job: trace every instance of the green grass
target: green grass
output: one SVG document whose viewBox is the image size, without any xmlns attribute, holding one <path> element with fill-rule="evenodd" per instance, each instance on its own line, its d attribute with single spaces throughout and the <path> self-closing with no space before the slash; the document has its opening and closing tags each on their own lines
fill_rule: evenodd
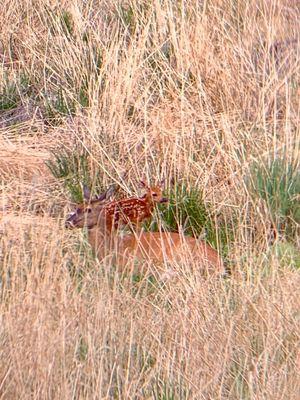
<svg viewBox="0 0 300 400">
<path fill-rule="evenodd" d="M 65 36 L 68 50 L 77 63 L 76 73 L 72 67 L 66 72 L 62 73 L 64 61 L 58 58 L 46 65 L 44 73 L 47 78 L 47 90 L 41 93 L 40 96 L 43 100 L 45 111 L 45 118 L 47 123 L 52 126 L 56 126 L 61 125 L 66 117 L 75 115 L 78 110 L 85 109 L 91 105 L 91 98 L 90 93 L 103 90 L 105 77 L 101 75 L 103 63 L 103 48 L 94 37 L 91 29 L 87 26 L 82 32 L 76 30 L 76 25 L 72 13 L 64 8 L 60 11 L 54 11 L 46 6 L 46 23 L 49 25 L 51 34 L 54 40 L 58 37 Z M 77 51 L 74 53 L 75 46 L 79 46 L 81 50 L 80 55 Z"/>
<path fill-rule="evenodd" d="M 151 15 L 151 7 L 148 2 L 144 2 L 136 3 L 132 2 L 131 4 L 124 5 L 120 3 L 117 6 L 114 14 L 121 23 L 127 35 L 132 36 L 137 33 L 139 29 L 141 29 L 147 18 L 147 15 Z"/>
<path fill-rule="evenodd" d="M 6 74 L 0 87 L 0 111 L 12 110 L 22 103 L 22 99 L 26 96 L 30 96 L 31 92 L 31 88 L 32 88 L 29 76 L 24 72 L 23 72 L 15 77 L 11 77 Z"/>
<path fill-rule="evenodd" d="M 85 185 L 91 187 L 93 182 L 90 171 L 89 156 L 88 152 L 84 149 L 75 149 L 71 151 L 63 147 L 61 150 L 51 153 L 53 154 L 53 158 L 47 161 L 46 164 L 53 176 L 62 181 L 72 201 L 80 204 L 83 200 L 82 185 Z"/>
<path fill-rule="evenodd" d="M 161 378 L 156 378 L 152 386 L 152 398 L 155 400 L 178 400 L 176 399 L 184 400 L 188 400 L 190 395 L 190 390 L 186 387 L 187 385 L 183 381 L 183 379 L 180 379 L 180 382 L 176 383 L 177 382 L 170 382 L 165 380 Z"/>
<path fill-rule="evenodd" d="M 160 214 L 165 228 L 170 231 L 177 232 L 183 229 L 184 234 L 192 236 L 199 236 L 202 232 L 209 219 L 209 213 L 207 205 L 205 205 L 201 190 L 194 188 L 188 188 L 186 184 L 182 185 L 176 185 L 174 189 L 169 193 L 167 195 L 169 202 L 167 207 L 163 205 L 160 208 Z"/>
<path fill-rule="evenodd" d="M 252 164 L 251 175 L 247 180 L 247 184 L 250 192 L 253 198 L 263 200 L 267 208 L 273 223 L 280 234 L 291 238 L 295 237 L 300 220 L 300 173 L 296 163 L 290 162 L 285 158 L 270 159 L 266 162 Z"/>
<path fill-rule="evenodd" d="M 159 219 L 164 230 L 172 232 L 181 232 L 189 236 L 202 237 L 216 249 L 220 247 L 223 256 L 228 255 L 229 245 L 233 239 L 235 225 L 235 221 L 224 221 L 221 215 L 215 216 L 212 207 L 204 200 L 202 192 L 199 188 L 190 187 L 185 183 L 178 184 L 172 189 L 164 194 L 169 200 L 168 204 L 163 204 L 158 206 Z M 158 231 L 158 221 L 151 221 L 143 225 L 146 230 Z"/>
<path fill-rule="evenodd" d="M 300 269 L 300 253 L 298 249 L 293 244 L 286 242 L 278 242 L 273 245 L 270 249 L 270 256 L 275 256 L 279 262 L 279 263 L 282 268 L 286 268 L 286 267 L 294 269 Z"/>
<path fill-rule="evenodd" d="M 55 94 L 49 93 L 45 97 L 45 117 L 46 121 L 49 125 L 56 126 L 61 124 L 66 116 L 74 115 L 76 110 L 76 103 L 75 99 L 71 99 L 61 87 Z"/>
<path fill-rule="evenodd" d="M 66 10 L 62 10 L 60 17 L 60 22 L 62 27 L 65 34 L 71 38 L 74 36 L 74 22 L 71 13 Z"/>
</svg>

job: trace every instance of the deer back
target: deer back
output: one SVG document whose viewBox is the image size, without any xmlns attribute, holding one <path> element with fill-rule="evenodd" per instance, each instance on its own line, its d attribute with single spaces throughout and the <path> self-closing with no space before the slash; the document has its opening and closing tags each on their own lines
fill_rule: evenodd
<svg viewBox="0 0 300 400">
<path fill-rule="evenodd" d="M 139 235 L 128 235 L 120 239 L 118 244 L 121 254 L 125 254 L 127 259 L 132 256 L 138 260 L 148 260 L 157 263 L 171 262 L 184 263 L 190 262 L 192 264 L 196 262 L 200 267 L 218 273 L 224 273 L 224 267 L 223 262 L 217 251 L 212 248 L 209 244 L 202 240 L 182 235 L 178 233 L 164 232 L 146 232 Z"/>
<path fill-rule="evenodd" d="M 136 260 L 141 262 L 148 261 L 153 263 L 162 265 L 166 262 L 169 262 L 197 264 L 199 268 L 214 274 L 221 274 L 225 272 L 223 262 L 217 251 L 212 248 L 209 244 L 201 240 L 191 237 L 169 232 L 148 232 L 137 234 L 127 234 L 123 237 L 118 235 L 116 232 L 109 229 L 105 229 L 105 219 L 101 227 L 98 225 L 89 230 L 89 241 L 97 256 L 100 260 L 112 253 L 114 254 L 115 262 L 121 267 L 125 267 L 128 262 Z"/>
<path fill-rule="evenodd" d="M 144 220 L 150 218 L 153 212 L 156 203 L 163 203 L 169 201 L 162 196 L 162 191 L 161 187 L 157 186 L 153 187 L 149 187 L 145 186 L 147 189 L 145 195 L 140 198 L 136 197 L 127 198 L 112 202 L 106 205 L 105 209 L 107 213 L 107 220 L 111 226 L 117 228 L 120 223 L 126 225 L 131 223 L 135 225 L 138 224 Z"/>
</svg>

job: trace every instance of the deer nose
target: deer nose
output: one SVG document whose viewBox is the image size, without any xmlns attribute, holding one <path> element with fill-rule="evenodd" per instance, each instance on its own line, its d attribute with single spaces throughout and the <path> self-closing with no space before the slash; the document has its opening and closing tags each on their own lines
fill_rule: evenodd
<svg viewBox="0 0 300 400">
<path fill-rule="evenodd" d="M 170 200 L 168 198 L 161 198 L 160 203 L 166 203 Z"/>
<path fill-rule="evenodd" d="M 74 225 L 72 221 L 68 220 L 66 220 L 65 223 L 65 228 L 71 229 L 74 228 Z"/>
</svg>

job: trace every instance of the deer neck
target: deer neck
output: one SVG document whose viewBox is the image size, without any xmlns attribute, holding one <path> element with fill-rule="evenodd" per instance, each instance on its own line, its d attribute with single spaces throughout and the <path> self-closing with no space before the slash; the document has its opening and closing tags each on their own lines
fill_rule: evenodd
<svg viewBox="0 0 300 400">
<path fill-rule="evenodd" d="M 88 229 L 88 240 L 91 246 L 98 255 L 102 255 L 104 257 L 109 249 L 110 249 L 112 242 L 112 236 L 109 230 L 105 230 L 101 229 L 102 228 L 97 225 L 94 226 Z"/>
<path fill-rule="evenodd" d="M 151 196 L 147 196 L 144 201 L 145 201 L 146 205 L 148 208 L 148 209 L 152 211 L 154 207 L 154 202 L 152 197 Z"/>
<path fill-rule="evenodd" d="M 136 243 L 136 239 L 134 235 L 127 234 L 123 238 L 118 236 L 114 230 L 109 229 L 103 230 L 103 227 L 96 225 L 88 229 L 88 240 L 95 254 L 100 261 L 108 256 L 113 255 L 113 260 L 121 265 L 126 265 L 128 258 L 128 254 L 131 254 L 131 251 L 135 249 Z M 132 250 L 128 253 L 128 249 Z"/>
</svg>

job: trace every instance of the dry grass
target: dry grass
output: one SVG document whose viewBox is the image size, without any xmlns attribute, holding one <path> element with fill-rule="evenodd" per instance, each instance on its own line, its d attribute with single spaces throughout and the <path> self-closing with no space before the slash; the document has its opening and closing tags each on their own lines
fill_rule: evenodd
<svg viewBox="0 0 300 400">
<path fill-rule="evenodd" d="M 250 197 L 244 182 L 252 161 L 284 153 L 299 163 L 299 27 L 300 9 L 297 1 L 277 0 L 228 1 L 113 1 L 3 0 L 0 18 L 0 175 L 1 179 L 0 236 L 0 399 L 240 399 L 297 400 L 300 391 L 299 378 L 299 272 L 277 258 L 269 239 L 271 220 L 264 206 Z M 162 280 L 158 276 L 121 274 L 111 264 L 94 260 L 82 232 L 69 233 L 64 230 L 64 217 L 70 208 L 68 196 L 62 183 L 54 180 L 43 162 L 63 146 L 73 151 L 83 147 L 90 155 L 90 170 L 99 173 L 105 186 L 113 181 L 120 183 L 126 192 L 136 191 L 138 179 L 177 181 L 202 188 L 206 200 L 221 221 L 234 221 L 234 236 L 230 242 L 229 259 L 233 272 L 230 278 L 206 280 L 197 271 L 197 267 L 177 269 L 176 279 Z M 13 93 L 8 102 L 7 93 Z"/>
</svg>

